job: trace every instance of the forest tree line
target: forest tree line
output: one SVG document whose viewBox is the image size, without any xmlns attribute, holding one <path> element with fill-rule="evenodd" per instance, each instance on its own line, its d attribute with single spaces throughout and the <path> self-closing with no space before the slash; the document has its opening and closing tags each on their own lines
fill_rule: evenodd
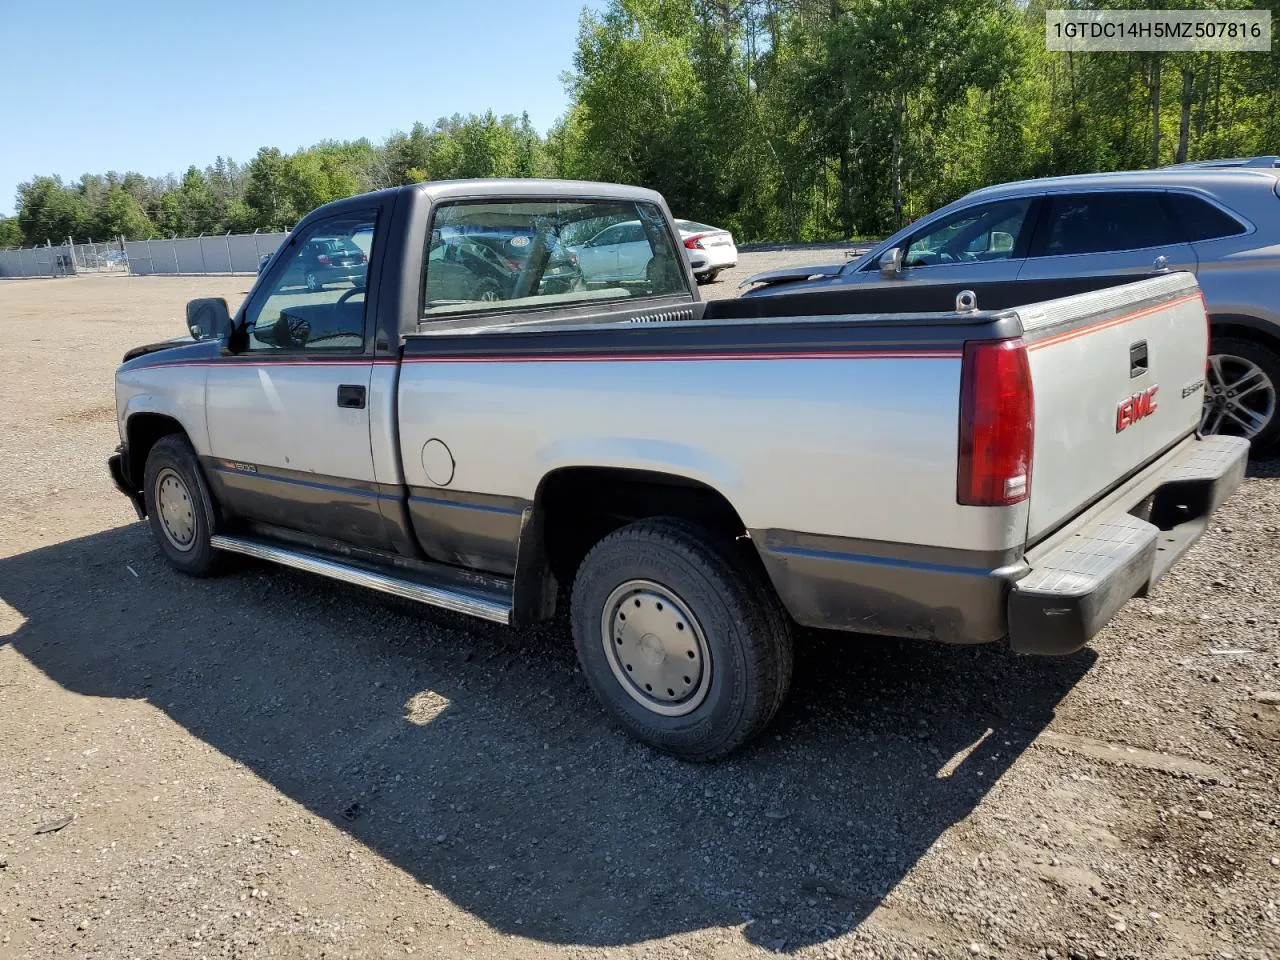
<svg viewBox="0 0 1280 960">
<path fill-rule="evenodd" d="M 1156 166 L 1187 160 L 1280 153 L 1280 43 L 1269 53 L 1060 53 L 1045 50 L 1042 0 L 612 0 L 602 13 L 583 12 L 573 64 L 564 77 L 570 101 L 566 114 L 544 134 L 524 116 L 460 115 L 392 134 L 384 140 L 325 141 L 289 154 L 266 146 L 245 164 L 219 157 L 212 165 L 161 178 L 128 173 L 87 174 L 75 183 L 40 175 L 19 186 L 15 218 L 0 219 L 0 247 L 88 238 L 168 236 L 287 229 L 314 206 L 355 193 L 428 179 L 553 176 L 640 184 L 663 192 L 676 215 L 723 225 L 743 240 L 817 240 L 880 235 L 982 185 L 1027 177 Z M 1269 8 L 1280 25 L 1280 0 L 1245 0 L 1236 6 Z"/>
</svg>

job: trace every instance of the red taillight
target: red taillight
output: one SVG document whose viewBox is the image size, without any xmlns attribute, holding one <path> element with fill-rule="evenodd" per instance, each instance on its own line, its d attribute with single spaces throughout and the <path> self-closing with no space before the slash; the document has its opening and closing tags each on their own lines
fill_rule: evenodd
<svg viewBox="0 0 1280 960">
<path fill-rule="evenodd" d="M 1026 348 L 1020 339 L 992 342 L 972 342 L 965 345 L 961 378 L 961 411 L 957 500 L 962 505 L 997 506 L 1016 504 L 1028 498 L 1031 480 L 1034 418 L 1032 385 Z"/>
<path fill-rule="evenodd" d="M 366 253 L 360 253 L 359 263 L 366 263 L 368 259 Z"/>
<path fill-rule="evenodd" d="M 706 234 L 697 234 L 684 239 L 684 246 L 689 249 L 705 249 L 700 239 Z"/>
<path fill-rule="evenodd" d="M 321 254 L 317 256 L 317 263 L 321 265 L 329 265 L 331 261 L 329 256 L 325 254 Z"/>
</svg>

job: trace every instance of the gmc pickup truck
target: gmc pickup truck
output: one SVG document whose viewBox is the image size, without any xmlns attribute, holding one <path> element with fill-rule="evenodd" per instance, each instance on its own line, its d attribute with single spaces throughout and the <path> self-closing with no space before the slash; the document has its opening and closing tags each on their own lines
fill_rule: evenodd
<svg viewBox="0 0 1280 960">
<path fill-rule="evenodd" d="M 791 682 L 793 625 L 966 644 L 1003 641 L 1024 654 L 1066 654 L 1084 646 L 1130 597 L 1144 594 L 1194 541 L 1243 476 L 1249 443 L 1241 438 L 1198 436 L 1207 349 L 1204 303 L 1190 273 L 889 290 L 832 289 L 764 298 L 701 302 L 665 201 L 653 191 L 607 184 L 490 180 L 411 185 L 338 201 L 308 214 L 273 258 L 233 317 L 218 298 L 188 305 L 188 338 L 131 350 L 115 377 L 120 446 L 109 467 L 171 565 L 190 576 L 212 575 L 232 553 L 246 555 L 508 625 L 548 619 L 565 602 L 583 675 L 612 718 L 637 738 L 692 761 L 722 757 L 758 733 L 778 710 Z M 294 269 L 314 236 L 361 247 L 360 276 L 311 289 Z M 575 245 L 616 223 L 640 224 L 649 253 L 635 269 L 576 258 Z"/>
</svg>

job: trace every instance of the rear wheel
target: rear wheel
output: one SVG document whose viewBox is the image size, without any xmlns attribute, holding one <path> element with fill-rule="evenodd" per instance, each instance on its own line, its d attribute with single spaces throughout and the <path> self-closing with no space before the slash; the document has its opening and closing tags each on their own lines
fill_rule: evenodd
<svg viewBox="0 0 1280 960">
<path fill-rule="evenodd" d="M 318 292 L 324 287 L 319 277 L 314 271 L 308 270 L 305 274 L 304 278 L 306 287 L 309 292 Z"/>
<path fill-rule="evenodd" d="M 1273 350 L 1255 341 L 1229 337 L 1215 337 L 1212 341 L 1206 377 L 1205 398 L 1201 427 L 1202 433 L 1236 435 L 1250 439 L 1255 450 L 1263 451 L 1275 446 L 1280 439 L 1280 419 L 1277 415 L 1277 390 L 1280 385 L 1280 357 Z"/>
<path fill-rule="evenodd" d="M 702 275 L 701 282 L 708 284 L 716 282 L 722 270 L 716 269 L 717 270 L 712 270 Z"/>
<path fill-rule="evenodd" d="M 791 624 L 769 585 L 740 552 L 733 541 L 684 521 L 659 519 L 635 522 L 602 539 L 586 556 L 575 579 L 572 598 L 572 623 L 575 646 L 587 681 L 610 714 L 631 736 L 688 760 L 705 761 L 723 757 L 752 738 L 768 724 L 785 698 L 792 672 Z"/>
<path fill-rule="evenodd" d="M 163 437 L 152 447 L 145 465 L 143 490 L 148 517 L 154 538 L 170 564 L 180 571 L 193 576 L 207 576 L 217 571 L 223 556 L 210 545 L 215 516 L 212 498 L 189 442 L 180 433 Z"/>
</svg>

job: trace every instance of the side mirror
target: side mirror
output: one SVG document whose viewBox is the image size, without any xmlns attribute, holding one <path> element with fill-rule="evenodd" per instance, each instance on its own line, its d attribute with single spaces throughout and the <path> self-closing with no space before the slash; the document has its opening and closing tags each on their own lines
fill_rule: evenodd
<svg viewBox="0 0 1280 960">
<path fill-rule="evenodd" d="M 903 271 L 903 250 L 899 247 L 895 247 L 884 253 L 879 260 L 879 268 L 882 278 L 892 279 L 901 275 Z"/>
<path fill-rule="evenodd" d="M 223 297 L 196 299 L 188 302 L 186 310 L 188 329 L 193 338 L 200 341 L 204 340 L 223 339 L 229 335 L 232 323 L 227 303 Z"/>
</svg>

